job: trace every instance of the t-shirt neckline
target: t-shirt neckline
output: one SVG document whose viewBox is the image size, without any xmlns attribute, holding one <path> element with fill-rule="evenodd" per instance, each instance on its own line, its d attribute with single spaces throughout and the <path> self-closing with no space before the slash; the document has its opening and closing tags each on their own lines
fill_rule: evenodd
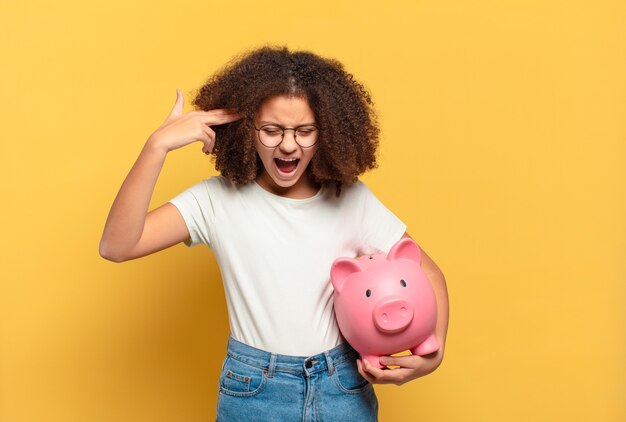
<svg viewBox="0 0 626 422">
<path fill-rule="evenodd" d="M 322 192 L 325 188 L 323 184 L 313 196 L 305 198 L 291 198 L 278 195 L 268 191 L 264 188 L 254 179 L 253 184 L 257 190 L 261 191 L 265 195 L 279 201 L 282 201 L 300 204 L 310 202 L 315 200 L 321 196 Z"/>
</svg>

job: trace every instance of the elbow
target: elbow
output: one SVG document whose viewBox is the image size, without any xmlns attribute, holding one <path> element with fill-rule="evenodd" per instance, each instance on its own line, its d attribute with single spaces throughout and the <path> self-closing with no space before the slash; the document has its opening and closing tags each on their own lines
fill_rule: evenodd
<svg viewBox="0 0 626 422">
<path fill-rule="evenodd" d="M 102 240 L 101 241 L 99 247 L 99 255 L 103 258 L 107 260 L 112 262 L 119 263 L 123 262 L 127 260 L 119 251 L 112 247 Z"/>
</svg>

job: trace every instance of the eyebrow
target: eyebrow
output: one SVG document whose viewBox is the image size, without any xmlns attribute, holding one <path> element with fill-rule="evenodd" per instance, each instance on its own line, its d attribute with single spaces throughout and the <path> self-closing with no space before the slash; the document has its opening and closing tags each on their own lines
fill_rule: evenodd
<svg viewBox="0 0 626 422">
<path fill-rule="evenodd" d="M 276 122 L 270 121 L 260 121 L 260 124 L 271 124 L 279 126 L 283 127 L 282 126 L 282 125 Z M 297 126 L 296 127 L 313 125 L 314 126 L 315 126 L 315 122 L 311 123 L 304 123 Z"/>
</svg>

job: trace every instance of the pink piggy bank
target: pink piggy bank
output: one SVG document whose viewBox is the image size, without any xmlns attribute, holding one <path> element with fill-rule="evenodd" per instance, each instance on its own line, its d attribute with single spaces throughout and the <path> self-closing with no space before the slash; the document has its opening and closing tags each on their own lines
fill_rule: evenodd
<svg viewBox="0 0 626 422">
<path fill-rule="evenodd" d="M 432 287 L 421 267 L 421 252 L 416 243 L 410 238 L 403 238 L 393 246 L 388 254 L 365 255 L 355 259 L 341 258 L 334 261 L 331 270 L 331 278 L 334 289 L 334 308 L 340 330 L 347 341 L 363 358 L 376 367 L 383 368 L 379 361 L 380 356 L 393 354 L 409 349 L 413 354 L 424 355 L 437 351 L 440 346 L 434 334 L 437 316 L 436 298 Z"/>
</svg>

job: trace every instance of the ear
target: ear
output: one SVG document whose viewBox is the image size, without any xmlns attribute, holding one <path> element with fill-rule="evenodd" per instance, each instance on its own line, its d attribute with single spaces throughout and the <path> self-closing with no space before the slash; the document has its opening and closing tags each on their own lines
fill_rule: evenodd
<svg viewBox="0 0 626 422">
<path fill-rule="evenodd" d="M 413 239 L 409 238 L 402 238 L 393 246 L 387 256 L 387 261 L 394 261 L 398 259 L 407 259 L 421 265 L 421 253 L 420 249 Z"/>
<path fill-rule="evenodd" d="M 334 288 L 337 292 L 341 292 L 345 281 L 350 275 L 354 273 L 363 271 L 363 270 L 356 260 L 348 258 L 340 258 L 335 260 L 331 268 L 331 280 Z"/>
</svg>

